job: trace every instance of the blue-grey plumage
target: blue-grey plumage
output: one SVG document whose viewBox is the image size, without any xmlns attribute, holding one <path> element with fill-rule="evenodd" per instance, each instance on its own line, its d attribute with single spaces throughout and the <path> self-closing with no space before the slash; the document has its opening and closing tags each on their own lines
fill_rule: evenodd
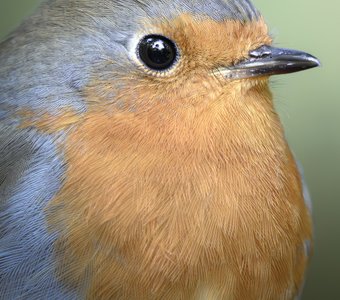
<svg viewBox="0 0 340 300">
<path fill-rule="evenodd" d="M 53 138 L 48 136 L 44 136 L 34 130 L 19 130 L 12 126 L 6 126 L 6 122 L 2 121 L 0 127 L 0 183 L 0 276 L 1 280 L 0 299 L 74 299 L 71 292 L 66 292 L 55 279 L 53 253 L 53 245 L 57 234 L 48 232 L 43 210 L 46 205 L 59 189 L 64 169 L 61 155 L 57 153 Z"/>
<path fill-rule="evenodd" d="M 88 282 L 84 280 L 77 285 L 69 284 L 58 277 L 56 258 L 60 253 L 56 253 L 55 243 L 60 234 L 59 228 L 50 229 L 46 217 L 46 208 L 64 186 L 68 167 L 63 145 L 73 130 L 72 126 L 62 126 L 57 123 L 58 130 L 46 130 L 44 120 L 47 116 L 53 118 L 70 111 L 78 116 L 84 116 L 90 109 L 92 100 L 85 96 L 85 91 L 89 86 L 109 102 L 115 101 L 117 90 L 113 88 L 109 94 L 100 90 L 101 86 L 98 82 L 114 81 L 123 74 L 144 74 L 131 56 L 131 48 L 138 33 L 147 33 L 146 20 L 168 21 L 187 13 L 195 19 L 208 18 L 217 22 L 228 20 L 238 21 L 243 24 L 259 20 L 260 14 L 248 0 L 217 0 L 211 1 L 195 0 L 101 0 L 97 1 L 81 0 L 51 0 L 44 2 L 35 14 L 27 20 L 0 45 L 0 299 L 83 299 L 87 297 Z"/>
</svg>

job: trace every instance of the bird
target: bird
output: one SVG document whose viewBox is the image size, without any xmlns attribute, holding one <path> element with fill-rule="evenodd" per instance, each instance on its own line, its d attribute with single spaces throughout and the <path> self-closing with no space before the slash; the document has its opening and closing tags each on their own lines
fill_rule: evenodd
<svg viewBox="0 0 340 300">
<path fill-rule="evenodd" d="M 270 85 L 270 76 L 306 70 L 321 65 L 317 58 L 303 51 L 275 47 L 264 18 L 249 0 L 47 0 L 0 44 L 0 299 L 31 299 L 207 300 L 291 300 L 300 298 L 313 243 L 311 204 L 302 174 L 285 138 L 284 130 L 274 106 Z"/>
</svg>

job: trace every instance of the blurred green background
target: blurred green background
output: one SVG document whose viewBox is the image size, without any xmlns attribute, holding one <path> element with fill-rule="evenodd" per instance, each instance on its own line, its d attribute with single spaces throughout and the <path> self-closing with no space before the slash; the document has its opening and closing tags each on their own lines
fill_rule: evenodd
<svg viewBox="0 0 340 300">
<path fill-rule="evenodd" d="M 277 45 L 284 47 L 294 48 L 307 51 L 318 57 L 322 63 L 322 68 L 311 70 L 304 72 L 273 78 L 272 82 L 276 106 L 279 111 L 286 130 L 287 137 L 292 148 L 304 166 L 306 178 L 309 185 L 314 204 L 315 238 L 315 253 L 308 273 L 308 277 L 303 300 L 335 300 L 340 299 L 340 159 L 340 90 L 340 73 L 340 1 L 332 0 L 324 1 L 298 0 L 273 1 L 263 0 L 253 0 L 262 13 L 269 24 Z M 41 0 L 0 0 L 0 39 L 14 29 L 22 19 L 34 10 Z"/>
</svg>

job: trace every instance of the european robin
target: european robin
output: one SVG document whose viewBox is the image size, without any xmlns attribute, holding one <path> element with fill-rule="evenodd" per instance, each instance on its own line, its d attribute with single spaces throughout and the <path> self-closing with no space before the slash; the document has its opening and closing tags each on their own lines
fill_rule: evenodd
<svg viewBox="0 0 340 300">
<path fill-rule="evenodd" d="M 269 76 L 308 69 L 320 65 L 316 58 L 304 52 L 273 47 L 264 19 L 248 0 L 53 0 L 44 2 L 39 10 L 1 44 L 0 53 L 0 261 L 0 299 L 39 299 L 204 300 L 286 300 L 297 299 L 301 289 L 312 237 L 311 219 L 299 171 L 287 144 L 279 118 L 274 108 L 268 84 Z"/>
</svg>

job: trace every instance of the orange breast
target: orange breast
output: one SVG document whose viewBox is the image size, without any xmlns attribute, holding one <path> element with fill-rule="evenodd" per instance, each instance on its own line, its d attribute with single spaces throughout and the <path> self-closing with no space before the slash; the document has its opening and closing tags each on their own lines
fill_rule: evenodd
<svg viewBox="0 0 340 300">
<path fill-rule="evenodd" d="M 85 279 L 89 282 L 87 294 L 90 299 L 248 299 L 292 299 L 302 281 L 307 259 L 303 251 L 303 242 L 311 236 L 310 220 L 304 204 L 299 176 L 293 159 L 284 139 L 280 123 L 272 107 L 268 90 L 255 87 L 243 97 L 242 105 L 233 95 L 223 94 L 221 100 L 200 111 L 173 115 L 172 119 L 159 117 L 161 103 L 155 105 L 154 113 L 110 113 L 100 109 L 90 111 L 69 135 L 65 149 L 68 167 L 64 187 L 50 205 L 48 213 L 49 224 L 61 232 L 57 247 L 59 255 L 58 277 L 66 284 L 75 286 Z"/>
</svg>

